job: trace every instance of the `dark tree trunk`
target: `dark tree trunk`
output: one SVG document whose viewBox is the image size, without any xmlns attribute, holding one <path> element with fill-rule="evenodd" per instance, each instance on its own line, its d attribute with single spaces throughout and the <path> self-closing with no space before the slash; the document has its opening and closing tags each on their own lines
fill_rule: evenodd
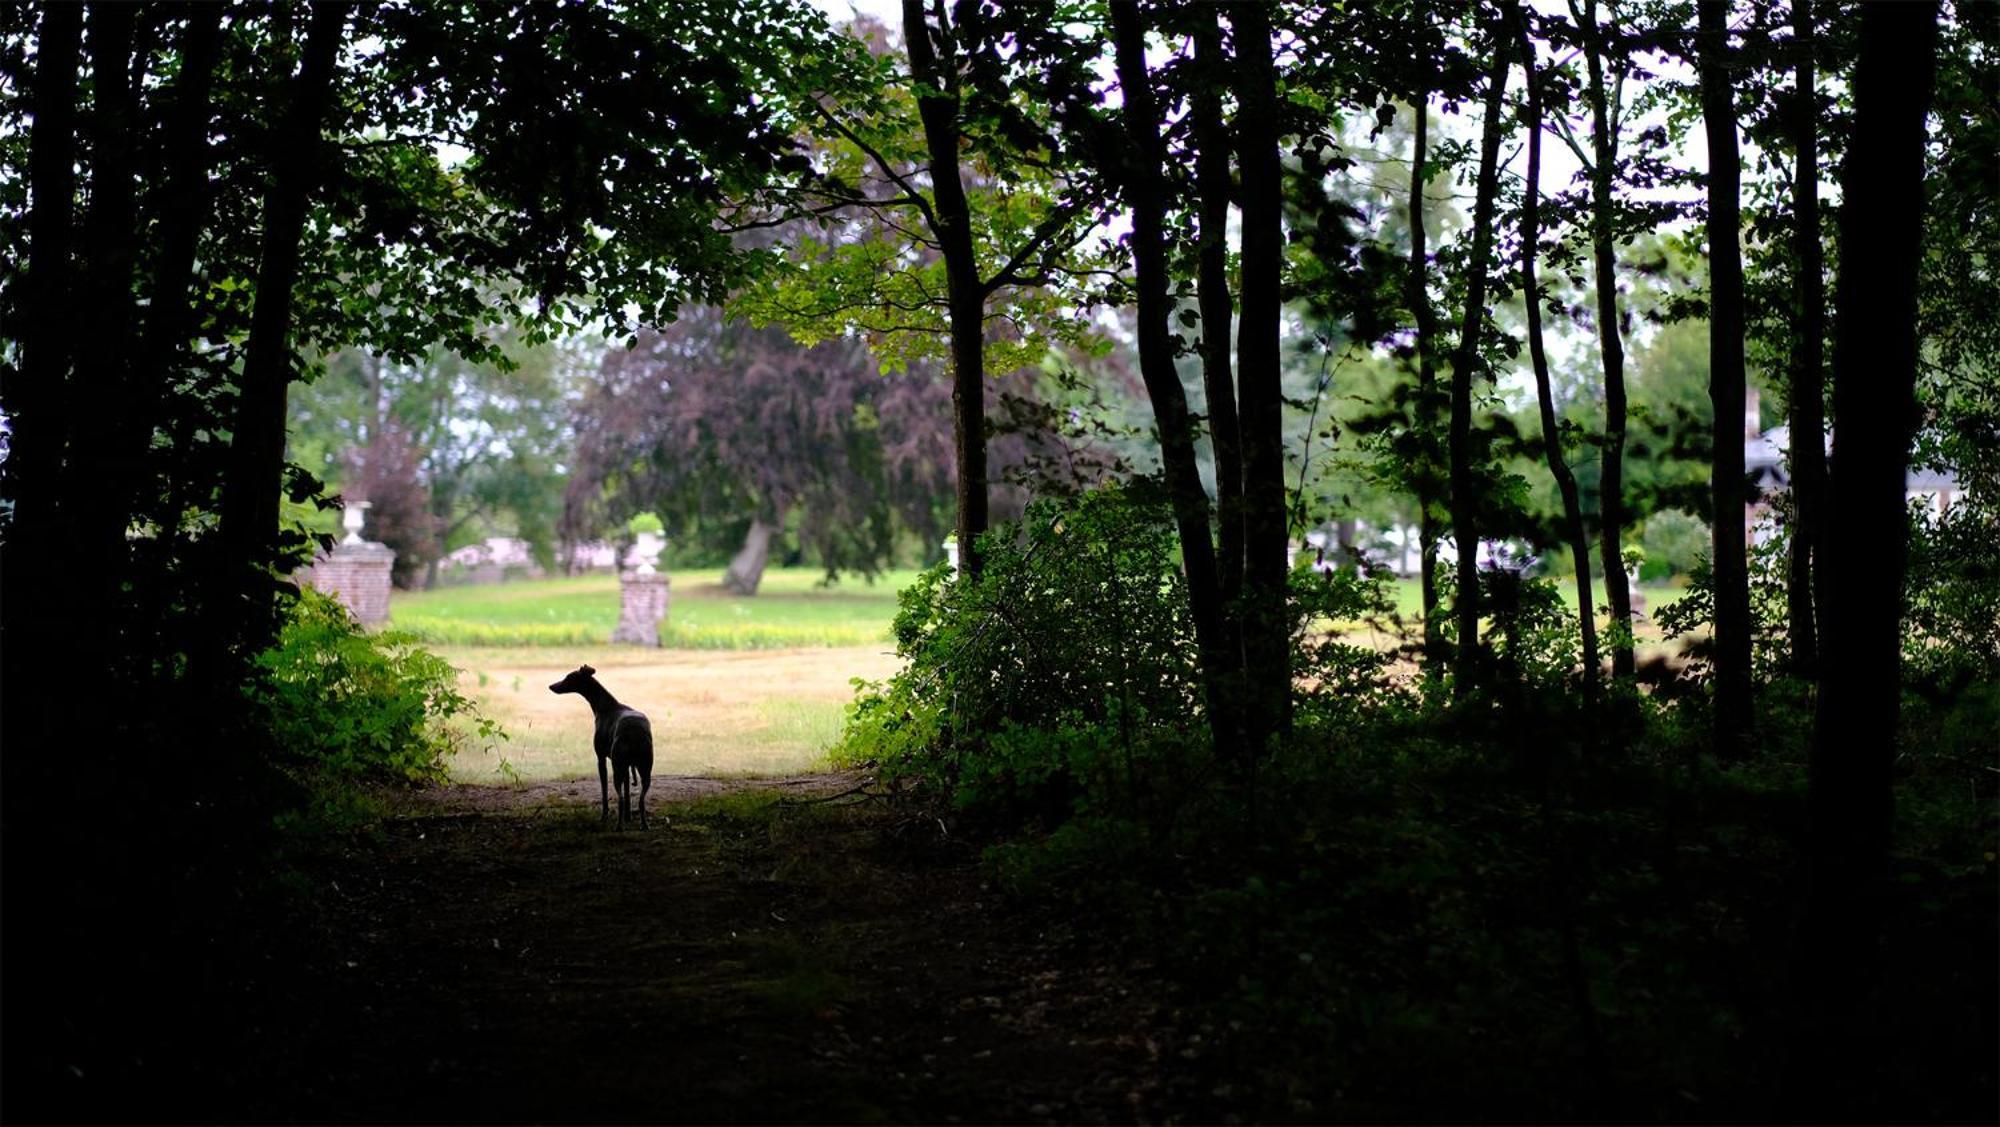
<svg viewBox="0 0 2000 1127">
<path fill-rule="evenodd" d="M 1596 23 L 1595 2 L 1585 5 L 1583 33 L 1587 76 L 1587 94 L 1593 121 L 1592 205 L 1590 223 L 1597 322 L 1604 379 L 1606 422 L 1600 462 L 1600 507 L 1599 552 L 1603 569 L 1611 624 L 1610 645 L 1614 678 L 1630 678 L 1636 669 L 1632 636 L 1634 617 L 1631 592 L 1621 551 L 1625 512 L 1623 489 L 1623 457 L 1627 439 L 1628 409 L 1621 316 L 1617 295 L 1613 212 L 1618 153 L 1618 135 L 1604 73 L 1603 42 Z M 1580 608 L 1586 616 L 1594 616 L 1595 607 Z"/>
<path fill-rule="evenodd" d="M 318 148 L 349 8 L 335 0 L 323 0 L 311 7 L 310 27 L 282 129 L 273 156 L 273 178 L 264 202 L 261 255 L 240 387 L 238 412 L 230 449 L 231 471 L 223 489 L 220 528 L 238 574 L 227 577 L 239 597 L 254 591 L 260 575 L 275 553 L 284 458 L 287 387 L 293 376 L 293 353 L 290 340 L 294 289 L 301 257 L 301 238 L 309 202 L 319 176 Z M 253 601 L 242 608 L 246 626 L 258 614 Z"/>
<path fill-rule="evenodd" d="M 29 163 L 31 209 L 27 223 L 29 240 L 25 296 L 18 315 L 19 367 L 6 386 L 5 403 L 13 430 L 7 473 L 10 497 L 16 502 L 7 547 L 9 578 L 22 577 L 23 550 L 32 553 L 48 539 L 60 500 L 59 479 L 67 440 L 70 350 L 78 338 L 71 319 L 77 308 L 71 297 L 76 175 L 77 78 L 81 60 L 82 6 L 52 3 L 43 7 L 36 43 L 36 65 L 31 93 L 32 118 Z M 28 604 L 9 598 L 7 606 L 15 611 Z"/>
<path fill-rule="evenodd" d="M 1243 607 L 1246 731 L 1251 756 L 1266 754 L 1273 736 L 1289 731 L 1291 707 L 1286 553 L 1288 534 L 1284 474 L 1280 364 L 1281 274 L 1283 254 L 1282 201 L 1277 130 L 1278 111 L 1269 6 L 1261 2 L 1245 2 L 1228 8 L 1234 34 L 1241 200 L 1241 286 L 1238 352 L 1239 420 L 1243 448 L 1245 557 Z"/>
<path fill-rule="evenodd" d="M 85 45 L 91 69 L 90 111 L 84 119 L 90 172 L 89 199 L 78 244 L 75 324 L 80 333 L 65 406 L 72 430 L 58 483 L 62 496 L 55 541 L 62 555 L 34 597 L 62 607 L 67 620 L 42 641 L 41 659 L 65 674 L 53 697 L 62 713 L 79 706 L 66 698 L 87 686 L 116 710 L 125 700 L 130 680 L 110 676 L 126 646 L 118 607 L 119 579 L 128 569 L 130 549 L 124 535 L 131 514 L 117 503 L 122 489 L 104 465 L 105 440 L 118 432 L 133 405 L 123 394 L 128 384 L 137 317 L 134 275 L 138 247 L 134 212 L 138 105 L 133 47 L 139 9 L 131 4 L 97 3 L 86 7 Z"/>
<path fill-rule="evenodd" d="M 1235 311 L 1228 270 L 1227 226 L 1231 204 L 1231 136 L 1223 120 L 1219 83 L 1227 72 L 1229 61 L 1222 45 L 1219 7 L 1202 13 L 1194 28 L 1196 63 L 1208 78 L 1191 100 L 1192 123 L 1197 149 L 1196 172 L 1200 203 L 1199 220 L 1198 299 L 1202 329 L 1201 350 L 1211 443 L 1215 458 L 1219 554 L 1218 574 L 1226 628 L 1230 630 L 1243 583 L 1242 455 L 1231 348 L 1231 327 Z M 1240 631 L 1236 631 L 1231 648 L 1240 652 Z"/>
<path fill-rule="evenodd" d="M 64 569 L 74 589 L 72 612 L 83 616 L 81 634 L 102 638 L 103 591 L 124 553 L 123 532 L 130 513 L 113 507 L 114 484 L 104 460 L 105 438 L 121 430 L 133 405 L 126 399 L 137 314 L 134 301 L 137 92 L 133 55 L 137 6 L 117 3 L 88 5 L 86 45 L 92 72 L 91 111 L 86 119 L 90 148 L 90 202 L 84 218 L 76 293 L 81 312 L 72 387 L 72 421 L 90 418 L 94 425 L 71 436 L 63 478 L 65 511 L 61 526 L 73 559 Z"/>
<path fill-rule="evenodd" d="M 1536 382 L 1546 461 L 1559 490 L 1576 576 L 1586 705 L 1597 704 L 1600 677 L 1591 576 L 1590 547 L 1581 508 L 1576 479 L 1565 460 L 1553 397 L 1542 322 L 1542 296 L 1536 271 L 1540 224 L 1538 183 L 1541 167 L 1542 102 L 1535 67 L 1535 47 L 1524 23 L 1521 38 L 1528 143 L 1521 215 L 1521 266 L 1528 341 Z"/>
<path fill-rule="evenodd" d="M 981 567 L 976 541 L 988 528 L 984 354 L 985 295 L 974 254 L 969 205 L 960 174 L 960 135 L 956 74 L 940 62 L 922 0 L 902 0 L 904 33 L 912 74 L 919 84 L 933 92 L 917 98 L 931 165 L 932 204 L 937 236 L 946 266 L 953 380 L 954 434 L 956 455 L 957 533 L 962 573 L 975 579 Z M 950 49 L 949 27 L 940 11 L 937 33 Z"/>
<path fill-rule="evenodd" d="M 1818 650 L 1814 586 L 1826 504 L 1826 470 L 1824 452 L 1824 375 L 1825 289 L 1820 207 L 1814 50 L 1816 45 L 1812 0 L 1794 0 L 1792 12 L 1798 56 L 1794 75 L 1798 102 L 1792 119 L 1795 163 L 1793 189 L 1797 316 L 1788 408 L 1791 439 L 1789 455 L 1793 521 L 1788 574 L 1788 610 L 1792 663 L 1799 672 L 1809 675 L 1815 669 Z"/>
<path fill-rule="evenodd" d="M 1194 424 L 1176 366 L 1170 326 L 1172 302 L 1166 257 L 1164 188 L 1161 181 L 1165 155 L 1157 109 L 1145 63 L 1145 30 L 1139 9 L 1132 3 L 1112 3 L 1109 8 L 1130 158 L 1124 179 L 1132 226 L 1129 240 L 1134 261 L 1140 366 L 1158 427 L 1165 481 L 1179 534 L 1216 753 L 1221 761 L 1242 752 L 1235 733 L 1236 704 L 1230 674 L 1234 666 L 1225 629 L 1215 551 L 1211 538 L 1209 503 L 1198 472 Z"/>
<path fill-rule="evenodd" d="M 68 719 L 58 700 L 72 676 L 48 650 L 66 631 L 70 603 L 60 591 L 61 469 L 68 421 L 69 349 L 74 341 L 71 256 L 76 192 L 76 99 L 81 58 L 82 9 L 79 5 L 52 4 L 42 7 L 30 96 L 28 249 L 21 305 L 7 310 L 17 321 L 18 367 L 6 377 L 4 401 L 13 432 L 4 493 L 16 504 L 0 546 L 0 749 L 0 825 L 7 827 L 7 847 L 0 854 L 10 905 L 27 903 L 23 888 L 41 888 L 52 874 L 40 850 L 21 847 L 33 828 L 51 825 L 51 804 L 69 767 L 62 727 Z M 43 1012 L 44 991 L 32 989 L 32 975 L 52 944 L 45 927 L 20 927 L 10 936 L 1 989 L 10 1000 L 9 1029 L 55 1029 L 55 1012 Z"/>
<path fill-rule="evenodd" d="M 1444 650 L 1437 592 L 1437 544 L 1440 532 L 1437 516 L 1439 487 L 1437 430 L 1438 396 L 1434 354 L 1437 338 L 1436 314 L 1429 297 L 1427 235 L 1424 193 L 1428 177 L 1425 166 L 1428 156 L 1428 87 L 1422 84 L 1413 94 L 1414 136 L 1408 209 L 1410 248 L 1407 299 L 1414 322 L 1418 383 L 1414 411 L 1416 463 L 1413 467 L 1421 543 L 1419 562 L 1425 660 L 1434 671 L 1441 668 Z"/>
<path fill-rule="evenodd" d="M 1454 664 L 1455 694 L 1463 696 L 1479 678 L 1479 600 L 1477 502 L 1472 460 L 1472 383 L 1481 358 L 1480 337 L 1485 322 L 1488 260 L 1491 252 L 1498 181 L 1499 151 L 1504 128 L 1503 103 L 1509 65 L 1504 30 L 1496 23 L 1490 36 L 1491 55 L 1467 273 L 1466 308 L 1453 364 L 1449 445 L 1450 473 L 1450 510 L 1457 555 L 1457 618 L 1458 646 Z"/>
<path fill-rule="evenodd" d="M 1863 4 L 1854 91 L 1854 129 L 1841 179 L 1840 266 L 1834 327 L 1834 413 L 1838 425 L 1831 484 L 1840 501 L 1827 511 L 1819 689 L 1810 770 L 1807 906 L 1801 931 L 1799 1089 L 1803 1117 L 1878 1119 L 1897 1112 L 1879 1101 L 1887 1051 L 1877 1009 L 1884 971 L 1880 946 L 1887 902 L 1893 810 L 1893 771 L 1900 703 L 1901 593 L 1907 561 L 1906 468 L 1916 420 L 1917 280 L 1922 248 L 1925 123 L 1934 79 L 1937 7 L 1930 2 Z"/>
<path fill-rule="evenodd" d="M 165 126 L 164 161 L 156 174 L 158 185 L 146 208 L 161 236 L 153 257 L 137 350 L 114 373 L 120 381 L 112 397 L 119 409 L 108 414 L 87 455 L 91 468 L 85 476 L 100 483 L 102 500 L 80 514 L 78 524 L 89 523 L 76 542 L 101 546 L 102 558 L 109 561 L 124 547 L 124 531 L 135 514 L 153 513 L 164 527 L 178 522 L 179 513 L 168 508 L 151 450 L 165 392 L 186 354 L 196 326 L 191 298 L 197 244 L 206 208 L 209 147 L 210 89 L 220 47 L 221 5 L 197 5 L 187 8 L 173 98 Z M 104 603 L 111 601 L 116 572 L 107 570 L 92 576 L 97 592 L 84 598 Z M 129 224 L 122 225 L 127 238 L 133 238 Z"/>
<path fill-rule="evenodd" d="M 162 236 L 153 267 L 139 360 L 128 394 L 135 405 L 130 415 L 137 424 L 120 436 L 111 463 L 114 473 L 135 475 L 140 470 L 166 384 L 184 356 L 195 327 L 191 299 L 197 246 L 207 205 L 209 152 L 207 137 L 213 77 L 221 46 L 222 5 L 194 5 L 185 9 L 187 23 L 181 39 L 181 57 L 170 115 L 165 127 L 165 160 L 153 213 Z"/>
<path fill-rule="evenodd" d="M 82 6 L 57 3 L 43 7 L 36 42 L 36 69 L 32 80 L 27 271 L 14 334 L 19 343 L 18 367 L 5 382 L 4 404 L 13 430 L 10 457 L 4 468 L 7 495 L 14 503 L 0 574 L 4 589 L 0 661 L 4 661 L 8 742 L 18 747 L 32 703 L 42 698 L 34 688 L 51 666 L 41 656 L 47 637 L 62 628 L 56 617 L 69 609 L 62 597 L 49 598 L 49 583 L 61 575 L 53 563 L 63 499 L 61 482 L 69 419 L 70 349 L 79 337 L 72 320 L 78 305 L 71 299 L 76 179 L 76 102 L 82 38 Z M 5 761 L 32 766 L 38 757 L 5 756 Z"/>
<path fill-rule="evenodd" d="M 1707 225 L 1710 263 L 1710 394 L 1714 423 L 1714 455 L 1711 484 L 1715 599 L 1714 626 L 1715 698 L 1714 749 L 1719 756 L 1739 755 L 1750 722 L 1751 650 L 1747 563 L 1744 443 L 1740 425 L 1746 398 L 1744 346 L 1744 295 L 1740 243 L 1740 167 L 1728 31 L 1729 0 L 1700 0 L 1700 87 L 1709 158 Z"/>
</svg>

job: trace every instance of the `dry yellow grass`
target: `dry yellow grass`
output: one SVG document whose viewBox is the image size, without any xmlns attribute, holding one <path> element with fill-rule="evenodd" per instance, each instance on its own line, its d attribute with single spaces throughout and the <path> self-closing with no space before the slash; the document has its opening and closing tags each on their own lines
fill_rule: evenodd
<svg viewBox="0 0 2000 1127">
<path fill-rule="evenodd" d="M 604 647 L 584 649 L 484 649 L 445 647 L 437 651 L 461 670 L 461 685 L 512 737 L 490 748 L 465 748 L 454 763 L 453 776 L 464 782 L 530 781 L 595 776 L 590 710 L 578 697 L 553 695 L 547 687 L 583 662 L 597 668 L 599 681 L 622 702 L 648 713 L 655 733 L 655 775 L 780 775 L 823 765 L 825 749 L 838 734 L 854 678 L 881 679 L 894 672 L 899 660 L 884 646 L 753 651 L 694 651 Z"/>
</svg>

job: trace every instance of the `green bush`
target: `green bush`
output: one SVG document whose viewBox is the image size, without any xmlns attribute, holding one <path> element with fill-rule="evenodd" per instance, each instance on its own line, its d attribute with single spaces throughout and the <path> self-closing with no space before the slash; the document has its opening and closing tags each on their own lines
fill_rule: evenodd
<svg viewBox="0 0 2000 1127">
<path fill-rule="evenodd" d="M 976 582 L 935 567 L 903 592 L 894 631 L 906 668 L 888 682 L 863 685 L 834 758 L 844 763 L 870 762 L 889 775 L 920 779 L 959 804 L 1044 809 L 1057 817 L 1132 799 L 1187 767 L 1204 743 L 1193 634 L 1173 527 L 1164 504 L 1145 487 L 1110 487 L 1066 501 L 1045 500 L 1032 505 L 1019 528 L 997 530 L 981 540 L 984 568 Z"/>
<path fill-rule="evenodd" d="M 457 689 L 457 671 L 442 659 L 418 647 L 415 637 L 401 632 L 367 633 L 333 598 L 308 590 L 296 600 L 276 645 L 257 657 L 258 676 L 245 690 L 270 733 L 282 768 L 319 793 L 348 791 L 366 784 L 419 784 L 444 779 L 449 759 L 465 740 L 501 737 L 496 724 L 476 714 L 473 703 Z"/>
</svg>

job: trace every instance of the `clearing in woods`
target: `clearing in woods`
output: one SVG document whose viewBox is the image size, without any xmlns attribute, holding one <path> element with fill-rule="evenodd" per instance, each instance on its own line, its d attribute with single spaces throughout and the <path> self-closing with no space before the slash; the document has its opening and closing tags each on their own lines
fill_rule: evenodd
<svg viewBox="0 0 2000 1127">
<path fill-rule="evenodd" d="M 257 1005 L 234 1078 L 210 1093 L 209 1114 L 297 1121 L 1132 1121 L 1211 1111 L 1198 1034 L 1178 1030 L 1170 993 L 1145 966 L 1115 963 L 1052 914 L 996 902 L 970 850 L 940 839 L 939 825 L 850 792 L 865 780 L 837 772 L 754 781 L 656 776 L 653 829 L 620 831 L 600 825 L 595 779 L 500 787 L 460 784 L 416 796 L 373 832 L 344 838 L 296 862 L 309 888 L 286 927 L 288 973 L 249 990 Z"/>
</svg>

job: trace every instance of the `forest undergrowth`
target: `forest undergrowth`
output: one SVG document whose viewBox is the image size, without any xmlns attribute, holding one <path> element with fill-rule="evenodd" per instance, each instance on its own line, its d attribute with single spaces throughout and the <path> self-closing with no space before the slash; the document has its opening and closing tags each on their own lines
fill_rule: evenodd
<svg viewBox="0 0 2000 1127">
<path fill-rule="evenodd" d="M 1550 583 L 1488 575 L 1497 608 L 1487 680 L 1468 696 L 1398 671 L 1393 653 L 1353 645 L 1315 625 L 1333 619 L 1399 627 L 1380 580 L 1354 571 L 1294 573 L 1295 722 L 1291 735 L 1245 769 L 1208 754 L 1170 528 L 1145 498 L 1106 493 L 1032 512 L 1020 536 L 993 544 L 976 585 L 931 578 L 908 592 L 897 630 L 908 669 L 864 695 L 837 758 L 882 771 L 978 840 L 1000 885 L 1028 903 L 1062 906 L 1120 952 L 1155 960 L 1220 1030 L 1233 1109 L 1255 1119 L 1285 1119 L 1340 1105 L 1377 1118 L 1651 1121 L 1786 1119 L 1796 1111 L 1797 960 L 1811 715 L 1809 688 L 1774 664 L 1762 671 L 1758 725 L 1741 755 L 1711 754 L 1706 659 L 1696 645 L 1646 691 L 1617 686 L 1588 707 L 1573 683 L 1572 623 Z M 1995 1092 L 1995 799 L 1992 672 L 1975 608 L 1972 637 L 1941 629 L 1927 679 L 1915 664 L 1906 706 L 1892 900 L 1886 910 L 1874 1101 L 1854 1115 L 1964 1122 L 1990 1114 Z M 1705 601 L 1695 597 L 1669 625 L 1698 630 Z M 1974 660 L 1941 673 L 1953 643 Z"/>
</svg>

